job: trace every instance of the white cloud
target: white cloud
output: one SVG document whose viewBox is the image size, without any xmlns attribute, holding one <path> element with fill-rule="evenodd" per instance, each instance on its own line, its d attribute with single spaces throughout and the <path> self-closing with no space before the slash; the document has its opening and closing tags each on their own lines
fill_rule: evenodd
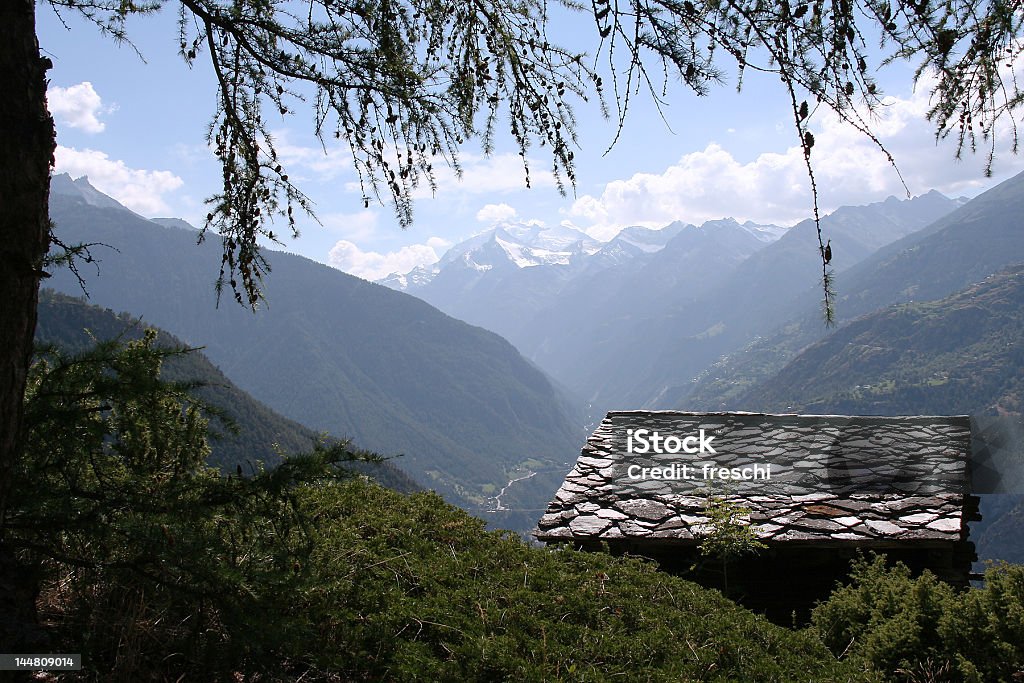
<svg viewBox="0 0 1024 683">
<path fill-rule="evenodd" d="M 702 150 L 683 155 L 678 162 L 659 173 L 642 173 L 608 183 L 599 197 L 585 195 L 578 198 L 567 212 L 570 223 L 601 239 L 609 239 L 623 227 L 638 224 L 658 228 L 676 219 L 696 223 L 728 216 L 741 220 L 789 224 L 810 216 L 812 203 L 809 183 L 800 145 L 795 144 L 782 152 L 766 152 L 742 164 L 731 151 L 713 141 Z M 992 183 L 984 178 L 984 151 L 956 163 L 952 144 L 936 144 L 933 130 L 923 116 L 928 109 L 928 88 L 921 88 L 910 98 L 888 98 L 880 118 L 869 122 L 873 131 L 892 154 L 911 193 L 918 194 L 934 188 L 954 196 Z M 829 113 L 819 117 L 811 127 L 816 140 L 811 157 L 819 191 L 819 202 L 823 213 L 841 206 L 880 201 L 889 195 L 906 196 L 906 192 L 887 158 L 868 138 Z M 1024 159 L 1004 153 L 995 172 L 1001 175 L 1024 168 Z"/>
<path fill-rule="evenodd" d="M 437 189 L 435 194 L 424 179 L 412 193 L 413 199 L 421 200 L 450 195 L 504 194 L 528 189 L 522 159 L 518 154 L 507 153 L 488 156 L 463 152 L 459 158 L 462 173 L 461 177 L 439 157 L 433 160 L 433 168 Z M 551 188 L 557 185 L 549 169 L 541 160 L 529 159 L 531 188 Z M 344 187 L 348 192 L 361 192 L 358 181 L 349 181 Z M 381 184 L 381 197 L 387 196 L 387 185 Z"/>
<path fill-rule="evenodd" d="M 185 182 L 171 171 L 154 171 L 129 168 L 123 161 L 110 159 L 106 153 L 90 149 L 80 150 L 57 145 L 55 156 L 55 171 L 68 173 L 74 177 L 87 176 L 94 187 L 117 200 L 134 211 L 145 216 L 166 215 L 170 210 L 162 195 L 180 188 Z"/>
<path fill-rule="evenodd" d="M 454 243 L 438 236 L 429 237 L 426 244 L 435 250 L 440 252 L 444 251 Z"/>
<path fill-rule="evenodd" d="M 477 220 L 489 226 L 495 225 L 499 223 L 511 221 L 517 217 L 517 210 L 505 203 L 499 204 L 487 204 L 478 211 L 476 215 Z"/>
<path fill-rule="evenodd" d="M 373 209 L 366 209 L 353 213 L 335 213 L 323 214 L 319 216 L 322 225 L 332 232 L 351 240 L 365 240 L 375 237 L 379 219 L 379 212 Z"/>
<path fill-rule="evenodd" d="M 95 91 L 91 82 L 86 81 L 66 88 L 51 86 L 47 92 L 47 99 L 49 110 L 60 122 L 72 128 L 77 128 L 89 133 L 101 133 L 105 128 L 105 124 L 99 120 L 98 115 L 113 110 L 110 108 L 104 108 L 99 94 Z"/>
<path fill-rule="evenodd" d="M 363 251 L 355 244 L 346 240 L 339 240 L 329 252 L 328 264 L 356 276 L 369 280 L 377 280 L 393 273 L 406 273 L 417 266 L 435 263 L 439 259 L 437 251 L 450 246 L 450 242 L 438 237 L 432 237 L 424 244 L 407 245 L 398 250 L 383 254 L 372 251 Z"/>
<path fill-rule="evenodd" d="M 523 165 L 523 159 L 517 154 L 511 153 L 497 154 L 489 157 L 477 154 L 463 153 L 460 157 L 460 162 L 463 173 L 460 179 L 449 166 L 435 164 L 439 195 L 443 192 L 461 192 L 471 194 L 489 194 L 519 191 L 526 188 L 526 175 Z M 555 187 L 556 182 L 548 166 L 543 161 L 532 158 L 528 160 L 530 171 L 530 184 L 532 188 Z"/>
</svg>

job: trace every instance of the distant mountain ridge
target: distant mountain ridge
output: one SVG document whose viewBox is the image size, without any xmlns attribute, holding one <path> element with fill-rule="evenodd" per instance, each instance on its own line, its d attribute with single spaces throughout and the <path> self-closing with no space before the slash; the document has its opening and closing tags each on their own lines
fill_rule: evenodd
<svg viewBox="0 0 1024 683">
<path fill-rule="evenodd" d="M 86 175 L 74 180 L 67 172 L 51 176 L 50 189 L 51 194 L 76 197 L 90 206 L 101 208 L 107 208 L 125 211 L 137 215 L 112 198 L 104 194 L 91 185 Z"/>
<path fill-rule="evenodd" d="M 991 189 L 919 230 L 883 247 L 837 277 L 838 297 L 836 311 L 840 325 L 857 317 L 896 303 L 940 299 L 981 280 L 1003 268 L 1024 259 L 1024 230 L 1020 229 L 1019 215 L 1024 214 L 1024 173 Z M 811 291 L 791 299 L 786 307 L 777 314 L 775 326 L 764 326 L 758 339 L 708 367 L 676 405 L 694 409 L 742 409 L 759 398 L 754 387 L 780 370 L 803 349 L 831 333 L 823 325 L 817 300 L 819 293 Z"/>
<path fill-rule="evenodd" d="M 775 375 L 752 388 L 747 399 L 751 409 L 779 412 L 880 415 L 913 414 L 989 414 L 1024 413 L 1024 264 L 1015 264 L 943 299 L 934 301 L 894 304 L 851 321 L 823 339 L 806 348 Z"/>
<path fill-rule="evenodd" d="M 776 326 L 806 294 L 820 299 L 816 225 L 806 220 L 789 229 L 723 219 L 697 226 L 676 222 L 660 230 L 628 227 L 607 243 L 596 243 L 583 234 L 560 226 L 557 241 L 537 242 L 546 231 L 537 225 L 514 234 L 502 225 L 452 247 L 437 264 L 387 279 L 387 284 L 418 296 L 455 317 L 497 332 L 509 340 L 526 356 L 590 406 L 590 419 L 598 419 L 609 409 L 673 407 L 693 389 L 693 381 L 705 367 Z M 863 207 L 843 207 L 822 219 L 822 229 L 833 245 L 833 268 L 841 274 L 886 244 L 918 231 L 960 205 L 934 191 L 906 201 L 893 198 Z M 518 238 L 518 256 L 543 246 L 547 251 L 530 259 L 511 256 L 507 241 Z"/>
<path fill-rule="evenodd" d="M 817 229 L 813 221 L 805 220 L 792 228 L 780 239 L 754 254 L 731 272 L 726 280 L 712 290 L 674 311 L 652 333 L 674 342 L 662 345 L 657 359 L 653 360 L 641 386 L 660 387 L 656 395 L 636 393 L 636 400 L 645 400 L 649 406 L 669 408 L 684 403 L 702 372 L 721 357 L 737 351 L 755 339 L 778 327 L 781 322 L 793 316 L 795 310 L 813 311 L 817 327 L 823 328 L 820 256 L 818 252 Z M 840 293 L 846 291 L 845 273 L 884 245 L 920 230 L 957 208 L 958 202 L 933 191 L 908 200 L 892 198 L 866 206 L 842 207 L 821 219 L 823 236 L 831 242 L 833 257 L 830 267 L 835 271 Z"/>
<path fill-rule="evenodd" d="M 656 299 L 679 281 L 677 258 L 686 258 L 702 242 L 707 253 L 692 258 L 705 275 L 692 281 L 710 282 L 702 265 L 713 251 L 727 248 L 743 257 L 785 233 L 786 228 L 725 219 L 708 222 L 702 227 L 676 222 L 657 230 L 640 226 L 626 227 L 612 239 L 602 243 L 572 228 L 504 223 L 451 247 L 436 264 L 380 280 L 382 284 L 411 293 L 457 318 L 501 334 L 546 371 L 582 397 L 580 374 L 588 375 L 593 360 L 574 339 L 603 333 L 591 329 L 598 320 L 590 321 L 600 300 L 617 298 L 619 307 L 635 305 L 635 291 L 643 299 Z M 646 277 L 636 277 L 649 267 L 655 269 Z"/>
<path fill-rule="evenodd" d="M 511 266 L 522 269 L 539 266 L 563 266 L 586 269 L 616 265 L 626 260 L 658 252 L 687 225 L 677 221 L 659 229 L 637 226 L 624 228 L 610 240 L 602 242 L 576 229 L 563 225 L 551 227 L 530 223 L 503 222 L 450 247 L 436 264 L 416 267 L 407 273 L 393 273 L 377 281 L 396 290 L 415 293 L 429 285 L 443 270 L 464 267 L 482 273 Z M 759 224 L 749 221 L 741 224 L 732 219 L 706 222 L 702 227 L 711 231 L 717 224 L 729 223 L 739 226 L 762 242 L 772 242 L 786 232 L 786 228 L 768 224 Z"/>
<path fill-rule="evenodd" d="M 543 507 L 577 453 L 583 438 L 582 423 L 546 377 L 499 336 L 448 317 L 419 300 L 297 256 L 265 250 L 272 272 L 266 283 L 267 303 L 254 314 L 226 301 L 217 310 L 213 285 L 220 264 L 220 245 L 214 239 L 198 246 L 193 232 L 148 221 L 121 207 L 97 206 L 77 192 L 77 183 L 57 183 L 51 198 L 51 216 L 64 243 L 99 242 L 117 247 L 117 252 L 95 246 L 99 274 L 91 267 L 81 269 L 93 303 L 131 313 L 178 335 L 189 344 L 205 347 L 206 354 L 240 387 L 284 415 L 317 429 L 353 439 L 356 445 L 388 455 L 404 454 L 396 463 L 419 481 L 482 514 L 496 505 L 492 497 L 514 478 L 537 473 L 509 488 L 501 501 L 504 508 L 523 510 Z M 81 292 L 72 274 L 59 269 L 47 284 L 73 295 Z M 522 529 L 532 526 L 537 514 L 490 515 L 497 523 Z"/>
</svg>

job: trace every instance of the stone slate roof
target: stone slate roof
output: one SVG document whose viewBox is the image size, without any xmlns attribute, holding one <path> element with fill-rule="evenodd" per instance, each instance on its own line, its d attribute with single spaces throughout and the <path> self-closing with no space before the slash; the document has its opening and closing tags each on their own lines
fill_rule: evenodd
<svg viewBox="0 0 1024 683">
<path fill-rule="evenodd" d="M 667 411 L 625 411 L 609 413 L 590 438 L 538 525 L 537 539 L 548 542 L 636 540 L 696 544 L 708 519 L 704 514 L 710 494 L 751 508 L 749 519 L 759 537 L 768 543 L 807 542 L 846 545 L 882 546 L 922 541 L 956 542 L 966 539 L 965 500 L 969 493 L 970 420 L 966 417 L 876 417 L 771 415 L 747 413 L 694 413 Z M 681 437 L 705 431 L 716 454 L 702 453 L 627 453 L 628 430 L 642 429 Z M 704 463 L 719 467 L 738 468 L 772 464 L 771 480 L 722 482 L 700 476 Z M 691 480 L 630 479 L 645 467 L 665 467 L 682 463 L 691 465 Z"/>
</svg>

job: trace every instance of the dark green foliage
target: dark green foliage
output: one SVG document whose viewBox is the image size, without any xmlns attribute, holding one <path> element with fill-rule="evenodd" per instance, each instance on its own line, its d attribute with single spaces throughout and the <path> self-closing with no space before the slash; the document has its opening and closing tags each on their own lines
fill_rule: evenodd
<svg viewBox="0 0 1024 683">
<path fill-rule="evenodd" d="M 483 531 L 481 522 L 425 493 L 404 497 L 364 482 L 350 482 L 337 486 L 306 490 L 303 500 L 307 514 L 332 519 L 332 524 L 317 526 L 317 569 L 335 580 L 318 584 L 306 603 L 324 629 L 321 642 L 335 644 L 320 655 L 351 678 L 402 680 L 554 680 L 577 681 L 628 680 L 672 681 L 697 680 L 787 681 L 870 680 L 849 667 L 837 664 L 813 637 L 777 627 L 728 601 L 719 594 L 661 572 L 649 563 L 597 553 L 532 548 L 509 536 Z"/>
<path fill-rule="evenodd" d="M 749 521 L 751 510 L 723 496 L 709 496 L 704 513 L 709 519 L 700 535 L 701 540 L 699 546 L 701 555 L 715 558 L 721 562 L 723 578 L 723 588 L 726 595 L 730 595 L 728 580 L 728 566 L 730 562 L 749 554 L 754 554 L 768 547 L 759 540 Z"/>
<path fill-rule="evenodd" d="M 664 573 L 642 560 L 572 550 L 529 547 L 507 532 L 485 532 L 484 523 L 427 492 L 405 496 L 344 472 L 345 460 L 367 455 L 328 445 L 246 478 L 226 477 L 202 464 L 208 452 L 203 406 L 181 385 L 160 381 L 160 364 L 173 352 L 154 349 L 154 331 L 126 345 L 103 343 L 74 357 L 48 349 L 33 370 L 27 404 L 28 450 L 6 528 L 13 545 L 42 578 L 41 611 L 58 651 L 83 653 L 88 680 L 295 680 L 758 681 L 1007 680 L 1024 662 L 1024 567 L 991 570 L 986 588 L 958 595 L 929 575 L 913 580 L 904 569 L 886 571 L 880 561 L 857 565 L 853 583 L 815 611 L 813 629 L 797 633 L 774 625 L 708 590 Z M 927 671 L 956 674 L 952 679 L 923 678 Z"/>
<path fill-rule="evenodd" d="M 25 457 L 15 478 L 22 484 L 17 487 L 5 525 L 17 535 L 13 544 L 81 568 L 118 567 L 145 573 L 162 570 L 155 562 L 154 548 L 177 534 L 178 526 L 191 522 L 190 489 L 201 490 L 208 475 L 199 469 L 208 452 L 202 406 L 188 396 L 183 387 L 160 383 L 157 377 L 163 353 L 151 350 L 155 334 L 148 332 L 144 339 L 119 350 L 114 343 L 103 344 L 82 356 L 70 358 L 53 349 L 43 351 L 29 379 L 25 415 L 28 432 Z"/>
<path fill-rule="evenodd" d="M 854 565 L 851 584 L 838 589 L 827 602 L 817 607 L 812 616 L 812 628 L 835 654 L 885 674 L 888 681 L 974 681 L 978 682 L 1017 681 L 1024 675 L 1024 566 L 996 565 L 986 572 L 984 588 L 958 593 L 927 572 L 915 579 L 902 564 L 888 569 L 883 558 L 877 556 L 871 560 L 862 559 Z"/>
<path fill-rule="evenodd" d="M 311 535 L 293 492 L 295 486 L 351 476 L 340 464 L 369 455 L 347 450 L 344 444 L 316 447 L 310 455 L 282 461 L 273 471 L 256 470 L 250 477 L 225 477 L 203 464 L 207 455 L 205 407 L 188 393 L 187 386 L 165 382 L 159 376 L 162 360 L 176 352 L 154 349 L 156 333 L 148 330 L 142 339 L 125 344 L 107 341 L 75 357 L 51 348 L 41 353 L 29 380 L 26 405 L 27 444 L 12 503 L 4 523 L 8 542 L 44 579 L 42 610 L 64 652 L 81 652 L 98 679 L 140 680 L 205 669 L 226 673 L 256 652 L 267 652 L 295 628 L 289 621 L 268 629 L 268 616 L 291 596 L 290 586 L 299 580 L 298 568 L 311 553 Z"/>
</svg>

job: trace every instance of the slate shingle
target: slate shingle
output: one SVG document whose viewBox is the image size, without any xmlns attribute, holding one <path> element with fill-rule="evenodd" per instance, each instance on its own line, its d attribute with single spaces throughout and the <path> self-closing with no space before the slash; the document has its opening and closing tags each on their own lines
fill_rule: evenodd
<svg viewBox="0 0 1024 683">
<path fill-rule="evenodd" d="M 578 460 L 540 520 L 537 538 L 550 543 L 598 538 L 672 539 L 691 545 L 698 542 L 710 494 L 749 508 L 758 537 L 769 543 L 808 542 L 841 545 L 890 544 L 894 541 L 958 541 L 966 539 L 964 503 L 969 491 L 970 422 L 968 417 L 877 417 L 703 413 L 668 411 L 621 411 L 609 413 L 587 441 Z M 628 432 L 642 429 L 683 438 L 704 431 L 716 453 L 627 453 Z M 703 478 L 705 463 L 716 469 L 772 464 L 772 480 L 720 482 Z M 691 479 L 629 479 L 629 467 L 645 468 L 691 467 Z"/>
</svg>

